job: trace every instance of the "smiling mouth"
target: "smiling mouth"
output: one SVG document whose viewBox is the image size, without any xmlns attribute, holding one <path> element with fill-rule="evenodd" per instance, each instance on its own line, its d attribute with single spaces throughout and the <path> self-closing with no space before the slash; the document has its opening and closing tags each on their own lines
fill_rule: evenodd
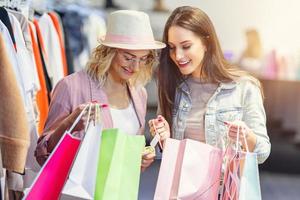
<svg viewBox="0 0 300 200">
<path fill-rule="evenodd" d="M 190 59 L 189 61 L 181 62 L 177 62 L 178 66 L 181 68 L 183 68 L 187 66 L 191 61 Z"/>
<path fill-rule="evenodd" d="M 126 73 L 130 75 L 132 75 L 134 73 L 133 70 L 132 70 L 127 67 L 122 67 L 125 72 Z"/>
</svg>

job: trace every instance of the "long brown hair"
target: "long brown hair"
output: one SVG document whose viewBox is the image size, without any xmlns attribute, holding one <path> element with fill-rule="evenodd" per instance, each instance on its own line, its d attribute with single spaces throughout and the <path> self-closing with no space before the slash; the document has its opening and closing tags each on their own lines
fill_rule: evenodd
<svg viewBox="0 0 300 200">
<path fill-rule="evenodd" d="M 254 82 L 259 85 L 259 82 L 255 78 L 250 76 L 244 71 L 239 70 L 238 68 L 230 64 L 225 60 L 213 25 L 207 14 L 198 8 L 187 6 L 183 6 L 175 9 L 167 20 L 164 30 L 163 37 L 163 42 L 168 44 L 168 33 L 171 26 L 178 26 L 193 32 L 195 34 L 200 37 L 207 50 L 204 56 L 200 73 L 200 77 L 206 77 L 206 81 L 218 83 L 223 82 L 230 82 L 242 76 L 247 75 Z M 169 53 L 169 46 L 161 51 L 159 67 L 157 71 L 158 87 L 159 103 L 161 114 L 164 116 L 171 126 L 172 124 L 172 111 L 174 104 L 175 95 L 176 89 L 180 83 L 182 83 L 186 78 L 179 70 L 175 63 L 171 60 Z"/>
</svg>

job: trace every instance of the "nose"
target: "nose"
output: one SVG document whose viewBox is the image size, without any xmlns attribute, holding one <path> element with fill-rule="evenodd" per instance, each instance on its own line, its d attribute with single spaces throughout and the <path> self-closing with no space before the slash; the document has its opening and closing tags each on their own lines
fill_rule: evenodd
<svg viewBox="0 0 300 200">
<path fill-rule="evenodd" d="M 133 64 L 132 62 L 132 67 L 135 72 L 139 71 L 140 65 L 140 60 L 134 60 Z"/>
<path fill-rule="evenodd" d="M 182 49 L 178 48 L 176 48 L 175 55 L 176 61 L 178 61 L 184 57 L 184 53 L 183 53 Z"/>
</svg>

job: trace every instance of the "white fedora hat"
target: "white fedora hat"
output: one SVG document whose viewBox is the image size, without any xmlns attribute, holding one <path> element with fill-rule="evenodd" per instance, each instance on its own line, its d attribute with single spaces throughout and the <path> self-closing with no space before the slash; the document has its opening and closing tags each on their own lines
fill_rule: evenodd
<svg viewBox="0 0 300 200">
<path fill-rule="evenodd" d="M 160 49 L 166 46 L 164 43 L 154 40 L 154 38 L 150 23 L 149 17 L 146 13 L 138 11 L 128 10 L 120 10 L 111 13 L 108 17 L 107 26 L 107 31 L 105 36 L 101 43 L 103 45 L 111 47 L 126 49 L 138 50 L 145 49 Z"/>
</svg>

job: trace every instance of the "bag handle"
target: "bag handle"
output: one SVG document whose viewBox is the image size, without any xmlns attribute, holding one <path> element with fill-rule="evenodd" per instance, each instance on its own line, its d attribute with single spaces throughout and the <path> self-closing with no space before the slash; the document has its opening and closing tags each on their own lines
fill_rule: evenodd
<svg viewBox="0 0 300 200">
<path fill-rule="evenodd" d="M 241 133 L 242 136 L 245 144 L 246 152 L 249 152 L 248 144 L 246 139 L 246 135 L 244 131 L 239 129 L 241 129 L 241 127 L 242 126 L 238 125 L 236 141 L 236 153 L 237 153 L 239 145 L 239 137 Z M 230 130 L 230 127 L 229 128 Z"/>
<path fill-rule="evenodd" d="M 94 101 L 90 103 L 89 103 L 86 105 L 85 106 L 81 112 L 77 117 L 75 121 L 74 121 L 72 125 L 72 126 L 66 131 L 70 133 L 75 127 L 79 122 L 82 117 L 87 109 L 88 109 L 87 123 L 84 130 L 86 132 L 88 128 L 91 118 L 92 107 L 94 106 L 95 112 L 95 121 L 100 122 L 101 120 L 101 112 L 100 112 L 102 108 L 105 108 L 109 106 L 106 104 L 100 104 Z"/>
<path fill-rule="evenodd" d="M 88 122 L 85 127 L 85 132 L 86 132 L 90 124 L 91 118 L 91 114 L 93 108 L 94 110 L 94 118 L 92 119 L 95 125 L 95 123 L 100 123 L 102 120 L 101 109 L 104 108 L 108 107 L 108 105 L 106 104 L 101 104 L 96 101 L 93 101 L 90 103 L 91 105 L 88 112 L 88 117 L 87 122 Z"/>
<path fill-rule="evenodd" d="M 222 180 L 221 188 L 222 188 L 220 192 L 220 199 L 223 199 L 223 195 L 224 197 L 225 193 L 228 193 L 227 189 L 226 191 L 225 174 L 229 167 L 229 163 L 230 163 L 236 158 L 237 158 L 238 153 L 239 135 L 239 126 L 238 124 L 237 136 L 235 142 L 235 152 L 233 156 L 228 156 L 229 149 L 230 143 L 229 141 L 227 145 L 226 146 L 225 150 L 223 153 L 224 158 L 223 156 L 224 167 L 223 182 Z M 228 130 L 226 134 L 227 140 L 230 139 L 229 135 L 229 131 L 232 125 L 231 123 L 225 122 L 223 123 L 228 126 Z M 229 195 L 228 199 L 232 200 L 231 196 Z M 233 176 L 234 180 L 236 183 L 236 180 Z"/>
<path fill-rule="evenodd" d="M 155 135 L 152 140 L 151 139 L 150 146 L 152 146 L 154 149 L 156 145 L 159 144 L 159 147 L 162 152 L 162 144 L 160 140 L 160 135 L 159 135 L 155 126 L 155 125 L 154 121 L 152 121 L 152 125 L 154 129 Z"/>
<path fill-rule="evenodd" d="M 244 142 L 247 154 L 249 151 L 248 144 L 246 139 L 246 135 L 244 131 L 241 131 L 243 135 Z"/>
<path fill-rule="evenodd" d="M 239 137 L 241 133 L 245 144 L 246 152 L 249 152 L 248 144 L 246 139 L 246 135 L 244 131 L 240 131 L 241 126 L 239 125 L 238 124 L 237 131 L 237 135 L 235 143 L 236 147 L 235 149 L 237 153 L 237 151 L 239 146 L 238 147 L 239 143 Z M 228 139 L 229 137 L 229 135 L 228 135 L 230 128 L 232 125 L 233 124 L 226 122 L 218 120 L 228 126 L 228 130 L 226 136 Z M 221 139 L 220 137 L 217 141 L 216 145 L 218 145 Z M 225 149 L 227 149 L 229 145 L 230 144 L 228 144 Z"/>
<path fill-rule="evenodd" d="M 86 132 L 88 128 L 90 122 L 90 118 L 92 107 L 92 103 L 89 103 L 89 107 L 88 111 L 87 122 L 85 126 L 84 132 Z"/>
<path fill-rule="evenodd" d="M 97 123 L 101 122 L 102 118 L 101 117 L 101 109 L 107 106 L 106 104 L 101 104 L 103 105 L 97 104 L 95 106 L 96 111 L 95 114 L 95 122 L 97 122 Z"/>
<path fill-rule="evenodd" d="M 86 105 L 85 106 L 81 112 L 77 117 L 75 121 L 74 121 L 72 125 L 67 131 L 67 132 L 71 133 L 72 131 L 78 123 L 84 114 L 88 107 L 89 109 L 91 107 L 91 103 L 90 103 Z"/>
</svg>

